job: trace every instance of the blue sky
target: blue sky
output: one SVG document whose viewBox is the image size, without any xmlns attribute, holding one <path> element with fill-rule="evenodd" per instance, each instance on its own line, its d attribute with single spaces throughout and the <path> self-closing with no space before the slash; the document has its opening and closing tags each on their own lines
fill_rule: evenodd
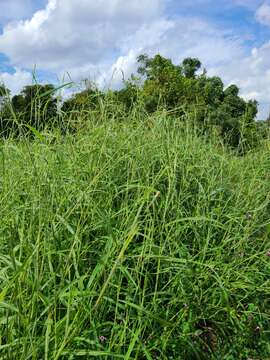
<svg viewBox="0 0 270 360">
<path fill-rule="evenodd" d="M 185 56 L 195 56 L 200 58 L 210 75 L 218 75 L 223 78 L 225 85 L 236 83 L 241 89 L 242 96 L 248 99 L 255 98 L 260 102 L 260 118 L 267 117 L 270 105 L 270 0 L 146 0 L 142 2 L 135 0 L 0 0 L 0 82 L 4 82 L 15 93 L 19 92 L 25 84 L 31 83 L 33 69 L 37 68 L 36 73 L 40 81 L 61 82 L 71 79 L 78 82 L 84 79 L 90 79 L 102 86 L 119 86 L 124 72 L 126 77 L 136 70 L 136 57 L 143 52 L 154 54 L 158 52 L 173 59 L 176 63 L 180 63 Z"/>
</svg>

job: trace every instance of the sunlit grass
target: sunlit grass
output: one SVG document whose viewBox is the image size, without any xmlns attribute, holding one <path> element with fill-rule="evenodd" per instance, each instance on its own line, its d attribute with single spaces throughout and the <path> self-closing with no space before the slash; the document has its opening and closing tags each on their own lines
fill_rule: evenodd
<svg viewBox="0 0 270 360">
<path fill-rule="evenodd" d="M 1 203 L 0 212 L 0 359 L 149 359 L 266 359 L 270 352 L 269 329 L 270 258 L 267 253 L 270 249 L 269 227 L 270 159 L 267 145 L 243 157 L 236 156 L 217 141 L 197 136 L 194 129 L 179 125 L 162 114 L 154 116 L 147 122 L 136 121 L 136 111 L 124 122 L 119 123 L 106 117 L 106 111 L 98 124 L 90 122 L 75 135 L 61 135 L 59 131 L 47 131 L 34 139 L 6 140 L 1 141 L 0 166 Z"/>
</svg>

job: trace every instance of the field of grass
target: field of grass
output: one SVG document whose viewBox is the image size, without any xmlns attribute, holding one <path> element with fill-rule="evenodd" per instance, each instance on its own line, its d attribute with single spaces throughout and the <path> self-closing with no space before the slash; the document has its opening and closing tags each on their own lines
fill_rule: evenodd
<svg viewBox="0 0 270 360">
<path fill-rule="evenodd" d="M 56 132 L 48 132 L 33 140 L 2 140 L 0 146 L 0 359 L 125 359 L 151 360 L 158 359 L 270 359 L 270 167 L 269 144 L 265 143 L 260 149 L 241 157 L 226 149 L 216 140 L 197 136 L 196 131 L 160 114 L 153 117 L 146 123 L 129 120 L 121 123 L 109 120 L 89 125 L 74 135 L 60 135 Z"/>
</svg>

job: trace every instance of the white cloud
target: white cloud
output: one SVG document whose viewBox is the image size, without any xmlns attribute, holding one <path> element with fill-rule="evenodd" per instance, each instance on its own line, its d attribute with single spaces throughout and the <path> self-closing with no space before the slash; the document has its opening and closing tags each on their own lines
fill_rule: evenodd
<svg viewBox="0 0 270 360">
<path fill-rule="evenodd" d="M 258 22 L 264 25 L 270 26 L 270 4 L 268 3 L 264 3 L 257 9 L 256 14 L 256 18 Z"/>
<path fill-rule="evenodd" d="M 226 84 L 234 82 L 242 88 L 242 94 L 247 98 L 255 97 L 264 104 L 270 100 L 266 97 L 270 92 L 269 60 L 270 56 L 270 44 L 266 44 L 248 53 L 243 40 L 233 32 L 212 24 L 208 21 L 192 17 L 179 16 L 169 21 L 164 13 L 164 7 L 170 0 L 144 0 L 143 4 L 137 0 L 62 0 L 49 0 L 45 9 L 36 12 L 29 20 L 20 21 L 6 25 L 0 38 L 0 51 L 9 57 L 11 65 L 17 67 L 15 75 L 3 74 L 6 80 L 12 89 L 29 80 L 29 72 L 17 70 L 21 68 L 31 69 L 35 64 L 38 69 L 47 71 L 57 74 L 61 80 L 65 71 L 76 81 L 85 78 L 89 78 L 104 86 L 119 86 L 124 72 L 126 78 L 136 70 L 136 59 L 139 54 L 145 52 L 151 54 L 160 53 L 165 56 L 172 58 L 175 63 L 180 63 L 186 56 L 194 56 L 199 57 L 212 75 L 216 74 L 224 78 Z M 254 1 L 258 5 L 258 0 L 230 0 L 230 4 L 235 4 L 244 6 L 254 9 Z M 265 2 L 258 10 L 256 14 L 258 20 L 266 22 L 268 9 Z M 265 105 L 261 113 L 265 114 Z"/>
<path fill-rule="evenodd" d="M 233 60 L 222 66 L 218 66 L 211 70 L 215 73 L 219 73 L 227 84 L 234 83 L 240 87 L 242 96 L 246 99 L 257 99 L 260 105 L 258 118 L 262 119 L 267 117 L 269 113 L 270 103 L 269 95 L 270 93 L 270 64 L 269 60 L 270 56 L 270 41 L 257 48 L 253 48 L 249 54 L 242 58 Z"/>
<path fill-rule="evenodd" d="M 97 64 L 109 62 L 113 54 L 119 52 L 125 38 L 133 34 L 140 25 L 150 22 L 158 17 L 161 11 L 162 0 L 144 0 L 143 6 L 136 0 L 98 0 L 94 1 L 90 0 L 68 0 L 49 0 L 45 9 L 35 13 L 30 20 L 17 22 L 4 27 L 3 33 L 0 37 L 0 52 L 4 52 L 10 59 L 12 65 L 27 67 L 32 67 L 34 63 L 38 68 L 55 71 L 84 66 L 88 64 Z"/>
<path fill-rule="evenodd" d="M 121 51 L 123 55 L 120 55 L 113 64 L 112 66 L 106 69 L 98 76 L 97 81 L 100 85 L 106 87 L 110 86 L 119 87 L 123 79 L 127 79 L 132 73 L 136 71 L 137 65 L 137 57 L 143 53 L 153 54 L 160 51 L 153 49 L 156 49 L 166 41 L 166 35 L 168 31 L 175 30 L 175 22 L 162 19 L 154 22 L 149 25 L 144 25 L 137 30 L 133 35 L 126 39 L 126 40 L 122 47 Z"/>
<path fill-rule="evenodd" d="M 13 74 L 6 72 L 0 73 L 0 83 L 4 83 L 11 91 L 12 94 L 16 94 L 20 92 L 23 87 L 32 83 L 32 75 L 30 72 L 21 70 L 16 68 L 14 73 Z"/>
</svg>

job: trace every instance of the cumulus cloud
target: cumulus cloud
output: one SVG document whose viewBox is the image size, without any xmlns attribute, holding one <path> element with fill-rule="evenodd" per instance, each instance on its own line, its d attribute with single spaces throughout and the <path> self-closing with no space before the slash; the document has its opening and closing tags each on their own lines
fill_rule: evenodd
<svg viewBox="0 0 270 360">
<path fill-rule="evenodd" d="M 7 87 L 9 89 L 10 89 L 12 94 L 16 94 L 19 93 L 24 86 L 31 84 L 32 80 L 32 75 L 30 72 L 19 69 L 16 68 L 14 73 L 3 72 L 2 74 L 0 71 L 0 83 L 4 83 Z"/>
<path fill-rule="evenodd" d="M 67 70 L 73 67 L 82 66 L 90 63 L 97 64 L 108 62 L 114 54 L 120 51 L 124 39 L 136 31 L 139 26 L 145 23 L 150 22 L 158 17 L 161 10 L 162 0 L 144 0 L 143 6 L 136 0 L 95 0 L 81 0 L 78 4 L 78 0 L 49 0 L 46 8 L 35 13 L 30 20 L 22 21 L 5 26 L 0 41 L 0 51 L 8 55 L 13 65 L 18 66 L 31 67 L 34 63 L 39 68 L 55 71 L 63 68 Z"/>
<path fill-rule="evenodd" d="M 226 83 L 234 83 L 241 87 L 241 95 L 246 99 L 257 99 L 260 105 L 258 118 L 262 119 L 267 117 L 269 113 L 270 101 L 269 103 L 270 83 L 270 64 L 268 59 L 270 58 L 270 42 L 267 42 L 260 47 L 252 49 L 250 53 L 244 57 L 239 59 L 235 59 L 225 65 L 216 67 L 211 70 L 212 72 L 221 74 Z"/>
<path fill-rule="evenodd" d="M 252 51 L 248 51 L 243 39 L 234 32 L 197 17 L 180 16 L 181 12 L 169 20 L 166 15 L 165 6 L 173 0 L 144 0 L 143 5 L 137 0 L 80 0 L 48 0 L 46 7 L 36 12 L 27 20 L 22 20 L 6 25 L 0 38 L 0 51 L 9 56 L 11 66 L 17 67 L 16 76 L 21 77 L 22 82 L 27 80 L 29 72 L 17 70 L 20 68 L 29 69 L 36 65 L 38 69 L 58 75 L 61 80 L 65 71 L 76 81 L 88 77 L 103 86 L 120 86 L 124 74 L 127 79 L 136 69 L 136 59 L 139 54 L 145 52 L 151 55 L 158 53 L 171 58 L 176 63 L 180 63 L 186 56 L 194 56 L 199 57 L 212 75 L 219 75 L 224 78 L 226 85 L 234 82 L 242 87 L 242 94 L 247 98 L 255 97 L 262 102 L 267 102 L 266 94 L 270 89 L 269 66 L 270 45 L 268 43 Z M 258 4 L 258 0 L 228 0 L 232 4 L 254 8 L 254 1 Z M 257 11 L 257 18 L 266 20 L 267 7 L 265 2 Z M 5 74 L 6 79 L 12 84 L 12 77 Z M 198 2 L 212 2 L 209 0 L 194 0 Z"/>
<path fill-rule="evenodd" d="M 241 89 L 241 94 L 246 100 L 257 99 L 260 104 L 260 110 L 257 118 L 263 119 L 268 115 L 269 109 L 270 77 L 270 42 L 265 43 L 260 47 L 248 51 L 241 39 L 229 31 L 225 31 L 197 18 L 190 18 L 184 17 L 177 20 L 164 23 L 154 24 L 159 27 L 144 29 L 143 33 L 147 36 L 141 38 L 142 28 L 133 36 L 133 48 L 130 43 L 130 50 L 126 52 L 126 55 L 120 56 L 109 70 L 103 75 L 103 79 L 108 79 L 110 74 L 114 74 L 113 84 L 120 84 L 123 74 L 129 76 L 136 68 L 136 58 L 140 53 L 145 52 L 151 55 L 158 53 L 171 58 L 178 64 L 186 57 L 192 56 L 199 57 L 207 68 L 210 76 L 218 75 L 222 77 L 226 86 L 232 83 L 237 84 Z"/>
<path fill-rule="evenodd" d="M 231 33 L 220 29 L 208 23 L 197 18 L 180 17 L 176 20 L 172 21 L 161 20 L 146 26 L 140 27 L 126 43 L 123 53 L 107 71 L 106 73 L 102 75 L 104 79 L 108 78 L 110 74 L 114 73 L 113 80 L 115 85 L 118 85 L 122 78 L 123 72 L 126 78 L 136 69 L 136 61 L 138 54 L 145 53 L 152 55 L 159 53 L 164 56 L 171 58 L 175 63 L 180 64 L 185 57 L 199 57 L 207 67 L 213 67 L 230 62 L 234 59 L 239 59 L 243 57 L 244 53 L 241 41 Z"/>
<path fill-rule="evenodd" d="M 258 22 L 264 25 L 270 26 L 270 3 L 264 3 L 257 9 L 256 14 L 256 18 Z"/>
</svg>

